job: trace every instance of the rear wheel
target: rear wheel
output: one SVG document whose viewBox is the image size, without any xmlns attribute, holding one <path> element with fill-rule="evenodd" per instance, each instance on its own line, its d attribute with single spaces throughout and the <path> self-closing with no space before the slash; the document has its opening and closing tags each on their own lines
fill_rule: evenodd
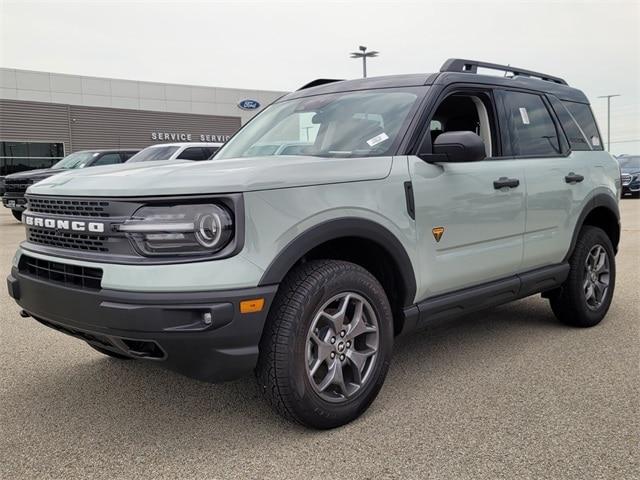
<svg viewBox="0 0 640 480">
<path fill-rule="evenodd" d="M 122 360 L 132 360 L 132 358 L 128 356 L 120 354 L 104 348 L 93 345 L 88 343 L 89 346 L 95 350 L 101 353 L 110 357 Z"/>
<path fill-rule="evenodd" d="M 553 311 L 557 318 L 567 324 L 579 327 L 589 327 L 597 325 L 605 316 L 610 306 L 614 292 L 616 271 L 614 250 L 610 240 L 604 231 L 599 228 L 591 226 L 585 226 L 580 233 L 573 253 L 570 259 L 570 271 L 569 276 L 556 295 L 551 296 L 550 303 Z"/>
<path fill-rule="evenodd" d="M 342 261 L 320 260 L 309 262 L 293 270 L 282 284 L 270 312 L 260 346 L 260 356 L 256 370 L 257 379 L 267 401 L 283 416 L 307 426 L 323 429 L 336 427 L 352 421 L 365 411 L 375 398 L 381 388 L 389 366 L 393 341 L 393 326 L 391 309 L 384 290 L 375 277 L 358 265 Z"/>
<path fill-rule="evenodd" d="M 20 222 L 22 221 L 22 211 L 20 210 L 11 210 L 14 217 L 14 218 Z"/>
</svg>

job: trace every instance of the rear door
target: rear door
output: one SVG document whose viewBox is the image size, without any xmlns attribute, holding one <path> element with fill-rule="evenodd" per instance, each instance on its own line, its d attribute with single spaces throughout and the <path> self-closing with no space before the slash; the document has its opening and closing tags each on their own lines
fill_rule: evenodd
<svg viewBox="0 0 640 480">
<path fill-rule="evenodd" d="M 507 140 L 505 149 L 510 149 L 509 154 L 521 164 L 525 171 L 527 212 L 524 236 L 524 247 L 522 269 L 529 270 L 544 266 L 560 263 L 566 254 L 577 219 L 589 195 L 590 183 L 590 169 L 580 152 L 571 152 L 566 136 L 573 138 L 581 133 L 572 131 L 570 135 L 565 134 L 548 97 L 537 92 L 502 90 L 499 94 L 504 119 L 504 136 Z M 586 149 L 591 149 L 584 143 Z"/>
</svg>

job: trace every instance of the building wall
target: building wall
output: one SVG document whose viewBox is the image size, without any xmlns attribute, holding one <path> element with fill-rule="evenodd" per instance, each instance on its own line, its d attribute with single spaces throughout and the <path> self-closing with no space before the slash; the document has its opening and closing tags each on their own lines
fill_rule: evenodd
<svg viewBox="0 0 640 480">
<path fill-rule="evenodd" d="M 0 68 L 0 176 L 19 170 L 47 167 L 58 159 L 62 149 L 59 144 L 63 143 L 65 155 L 79 150 L 98 148 L 141 148 L 158 143 L 191 141 L 224 142 L 254 115 L 287 92 L 267 91 L 169 84 L 70 75 Z M 260 107 L 253 110 L 242 110 L 238 104 L 244 100 L 258 101 Z"/>
<path fill-rule="evenodd" d="M 263 108 L 287 92 L 169 84 L 71 75 L 13 69 L 0 68 L 0 98 L 7 100 L 19 100 L 82 106 L 115 108 L 122 109 L 239 117 L 243 124 Z M 260 109 L 247 111 L 239 108 L 237 103 L 247 99 L 257 100 L 261 105 Z"/>
<path fill-rule="evenodd" d="M 203 115 L 176 113 L 65 105 L 9 100 L 0 100 L 0 139 L 4 141 L 45 142 L 63 142 L 65 147 L 65 154 L 80 150 L 95 148 L 143 148 L 151 144 L 172 141 L 224 141 L 241 127 L 240 117 Z"/>
</svg>

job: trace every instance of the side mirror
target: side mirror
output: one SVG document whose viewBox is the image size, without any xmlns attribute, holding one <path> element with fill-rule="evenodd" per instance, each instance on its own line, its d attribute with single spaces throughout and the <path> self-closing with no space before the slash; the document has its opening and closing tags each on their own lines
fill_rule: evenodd
<svg viewBox="0 0 640 480">
<path fill-rule="evenodd" d="M 440 134 L 435 140 L 433 144 L 433 155 L 419 156 L 427 161 L 450 162 L 470 162 L 482 160 L 487 157 L 484 143 L 480 136 L 470 131 L 452 131 Z"/>
</svg>

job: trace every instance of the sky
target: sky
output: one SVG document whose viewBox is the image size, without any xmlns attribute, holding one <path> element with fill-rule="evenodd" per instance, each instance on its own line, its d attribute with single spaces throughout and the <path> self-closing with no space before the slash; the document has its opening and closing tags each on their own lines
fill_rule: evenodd
<svg viewBox="0 0 640 480">
<path fill-rule="evenodd" d="M 293 90 L 315 78 L 358 78 L 362 72 L 361 62 L 348 57 L 361 44 L 381 53 L 368 63 L 368 76 L 437 71 L 448 57 L 469 58 L 521 67 L 565 78 L 569 84 L 583 90 L 590 99 L 606 142 L 606 101 L 599 95 L 620 94 L 611 104 L 611 153 L 640 153 L 640 0 L 632 1 L 463 1 L 310 1 L 120 1 L 60 1 L 0 0 L 0 63 L 2 67 L 126 79 L 265 90 Z"/>
</svg>

